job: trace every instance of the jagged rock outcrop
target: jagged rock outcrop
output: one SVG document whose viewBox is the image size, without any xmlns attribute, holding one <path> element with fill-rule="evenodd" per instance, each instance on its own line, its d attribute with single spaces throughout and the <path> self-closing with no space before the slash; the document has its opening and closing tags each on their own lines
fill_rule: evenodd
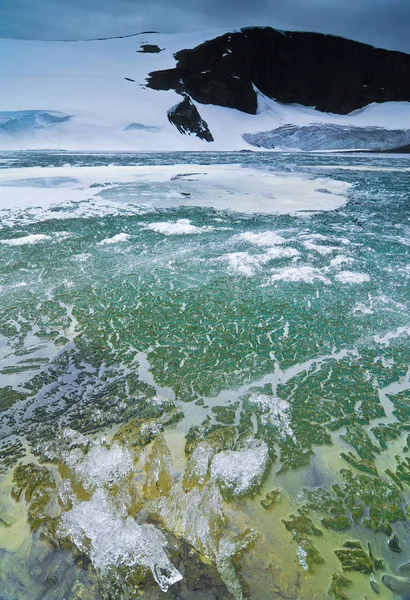
<svg viewBox="0 0 410 600">
<path fill-rule="evenodd" d="M 345 114 L 374 102 L 399 101 L 410 101 L 410 54 L 380 49 L 361 43 L 329 35 L 300 32 L 283 32 L 270 28 L 260 28 L 254 27 L 227 34 L 208 41 L 193 49 L 179 51 L 175 56 L 177 63 L 176 68 L 149 73 L 148 86 L 159 91 L 173 89 L 181 93 L 186 93 L 200 103 L 218 105 L 237 109 L 250 114 L 257 114 L 257 96 L 254 86 L 267 96 L 283 103 L 296 103 L 308 106 L 314 106 L 320 111 Z"/>
<path fill-rule="evenodd" d="M 168 111 L 168 118 L 171 123 L 176 126 L 179 132 L 183 134 L 194 134 L 201 139 L 212 143 L 214 140 L 207 123 L 202 118 L 197 109 L 188 96 L 185 96 L 183 101 Z"/>
</svg>

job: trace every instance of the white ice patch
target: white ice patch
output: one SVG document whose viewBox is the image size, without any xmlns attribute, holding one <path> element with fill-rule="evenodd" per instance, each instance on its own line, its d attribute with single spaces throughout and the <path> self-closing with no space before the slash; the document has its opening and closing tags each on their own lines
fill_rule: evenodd
<svg viewBox="0 0 410 600">
<path fill-rule="evenodd" d="M 99 444 L 94 444 L 85 456 L 81 450 L 73 450 L 64 456 L 65 463 L 73 470 L 75 474 L 81 481 L 86 490 L 91 490 L 96 487 L 117 483 L 131 471 L 133 467 L 133 462 L 131 454 L 127 449 L 115 444 L 108 448 Z"/>
<path fill-rule="evenodd" d="M 354 262 L 353 258 L 342 255 L 339 255 L 332 259 L 330 263 L 330 267 L 337 268 L 342 265 L 345 264 L 350 264 Z"/>
<path fill-rule="evenodd" d="M 69 511 L 62 515 L 60 523 L 60 530 L 63 535 L 68 535 L 80 551 L 88 553 L 93 565 L 97 571 L 106 572 L 112 569 L 115 571 L 119 566 L 126 566 L 131 568 L 142 567 L 150 570 L 155 580 L 163 592 L 167 591 L 169 587 L 183 578 L 181 574 L 170 561 L 165 551 L 166 540 L 163 534 L 151 524 L 139 525 L 130 517 L 124 519 L 114 511 L 105 492 L 101 490 L 97 490 L 90 501 L 77 504 Z"/>
<path fill-rule="evenodd" d="M 245 232 L 237 236 L 238 239 L 245 241 L 257 246 L 264 247 L 268 247 L 282 244 L 286 242 L 286 239 L 272 231 L 266 231 L 259 233 L 249 232 Z"/>
<path fill-rule="evenodd" d="M 224 258 L 228 263 L 228 269 L 232 274 L 245 276 L 246 277 L 252 277 L 255 273 L 257 271 L 261 269 L 261 262 L 258 256 L 251 255 L 245 252 L 238 252 L 227 254 Z"/>
<path fill-rule="evenodd" d="M 291 408 L 290 403 L 277 397 L 261 394 L 252 394 L 249 399 L 249 404 L 254 404 L 262 413 L 261 420 L 263 425 L 272 425 L 276 427 L 281 437 L 285 439 L 288 435 L 296 443 L 296 439 L 293 431 L 291 427 Z"/>
<path fill-rule="evenodd" d="M 12 246 L 32 245 L 35 244 L 52 239 L 50 236 L 43 234 L 34 234 L 18 238 L 14 238 L 6 240 L 1 240 L 0 243 L 5 244 Z"/>
<path fill-rule="evenodd" d="M 370 306 L 366 306 L 364 303 L 359 302 L 354 306 L 353 310 L 353 314 L 357 315 L 369 315 L 374 314 L 374 312 Z"/>
<path fill-rule="evenodd" d="M 281 259 L 294 258 L 300 255 L 299 251 L 293 248 L 287 247 L 273 247 L 268 249 L 265 253 L 257 255 L 253 255 L 246 252 L 229 253 L 222 258 L 228 262 L 228 269 L 232 274 L 252 277 L 256 272 L 261 270 L 262 266 L 267 264 L 271 261 Z"/>
<path fill-rule="evenodd" d="M 286 267 L 278 270 L 271 275 L 270 279 L 270 283 L 275 283 L 279 281 L 299 283 L 312 283 L 319 281 L 325 284 L 330 284 L 330 280 L 324 275 L 320 269 L 308 266 L 301 266 L 299 267 Z"/>
<path fill-rule="evenodd" d="M 144 226 L 143 229 L 153 231 L 161 234 L 166 236 L 175 235 L 194 235 L 201 234 L 207 231 L 212 231 L 214 228 L 205 226 L 201 227 L 198 227 L 194 225 L 187 219 L 180 219 L 175 222 L 158 222 L 150 224 Z"/>
<path fill-rule="evenodd" d="M 99 244 L 102 245 L 109 245 L 126 242 L 130 239 L 131 236 L 129 234 L 122 232 L 110 238 L 106 238 L 102 240 Z"/>
<path fill-rule="evenodd" d="M 370 281 L 370 277 L 368 274 L 359 272 L 349 271 L 341 271 L 335 275 L 335 279 L 344 284 L 358 284 Z"/>
<path fill-rule="evenodd" d="M 303 244 L 307 250 L 314 251 L 321 255 L 327 255 L 332 253 L 337 250 L 338 250 L 338 248 L 333 246 L 328 246 L 315 244 L 309 241 L 307 241 Z"/>
<path fill-rule="evenodd" d="M 253 489 L 261 483 L 264 476 L 269 465 L 269 449 L 265 442 L 256 440 L 251 440 L 246 448 L 234 451 L 228 450 L 221 452 L 214 457 L 211 464 L 211 480 L 215 481 L 224 489 L 236 496 L 252 492 Z"/>
<path fill-rule="evenodd" d="M 304 570 L 308 570 L 309 568 L 307 562 L 307 553 L 302 546 L 299 545 L 297 551 L 298 558 L 300 564 Z"/>
</svg>

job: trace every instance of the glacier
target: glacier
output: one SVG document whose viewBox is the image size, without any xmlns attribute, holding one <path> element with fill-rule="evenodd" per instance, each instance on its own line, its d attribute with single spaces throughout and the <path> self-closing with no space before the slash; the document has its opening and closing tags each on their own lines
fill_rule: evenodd
<svg viewBox="0 0 410 600">
<path fill-rule="evenodd" d="M 323 123 L 319 123 L 300 126 L 293 124 L 286 124 L 270 131 L 263 131 L 255 133 L 243 133 L 244 140 L 250 144 L 259 148 L 269 149 L 278 148 L 284 150 L 322 151 L 345 150 L 375 150 L 379 151 L 388 150 L 404 146 L 410 143 L 410 129 L 388 129 L 380 127 L 370 126 L 365 127 L 347 125 Z"/>
</svg>

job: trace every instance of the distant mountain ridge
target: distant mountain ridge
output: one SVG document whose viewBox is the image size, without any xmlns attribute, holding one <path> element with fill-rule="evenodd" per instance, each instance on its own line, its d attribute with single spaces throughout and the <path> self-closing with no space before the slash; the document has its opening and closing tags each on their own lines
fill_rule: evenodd
<svg viewBox="0 0 410 600">
<path fill-rule="evenodd" d="M 399 52 L 380 49 L 358 42 L 325 34 L 297 32 L 282 32 L 268 27 L 264 28 L 246 28 L 234 33 L 229 33 L 205 42 L 194 49 L 182 50 L 174 55 L 177 62 L 175 68 L 150 73 L 148 84 L 152 89 L 163 90 L 171 89 L 189 94 L 197 102 L 234 108 L 250 114 L 257 114 L 257 96 L 255 86 L 266 96 L 282 103 L 292 103 L 316 107 L 318 111 L 345 114 L 374 102 L 410 101 L 410 55 Z"/>
<path fill-rule="evenodd" d="M 185 34 L 160 34 L 151 32 L 100 40 L 60 42 L 0 39 L 0 149 L 42 149 L 141 151 L 198 151 L 202 150 L 233 151 L 248 149 L 313 151 L 318 150 L 389 150 L 401 146 L 404 153 L 410 141 L 410 55 L 380 49 L 329 35 L 280 31 L 269 28 L 253 27 L 228 32 L 224 30 L 193 32 Z"/>
</svg>

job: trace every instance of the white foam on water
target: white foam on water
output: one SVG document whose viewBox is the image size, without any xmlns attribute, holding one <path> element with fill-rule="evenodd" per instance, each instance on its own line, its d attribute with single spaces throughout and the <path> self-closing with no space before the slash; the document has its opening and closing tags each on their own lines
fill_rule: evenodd
<svg viewBox="0 0 410 600">
<path fill-rule="evenodd" d="M 133 462 L 131 454 L 127 449 L 115 444 L 109 448 L 97 443 L 84 455 L 82 451 L 74 450 L 64 456 L 65 463 L 73 470 L 75 474 L 82 482 L 85 489 L 89 490 L 109 484 L 110 485 L 120 482 L 133 469 Z"/>
<path fill-rule="evenodd" d="M 304 266 L 296 267 L 290 266 L 292 267 L 285 267 L 274 272 L 271 276 L 269 282 L 272 284 L 281 281 L 292 283 L 313 283 L 318 281 L 328 285 L 332 282 L 324 275 L 320 269 L 309 266 Z"/>
<path fill-rule="evenodd" d="M 335 279 L 337 279 L 340 283 L 347 284 L 358 284 L 368 282 L 370 281 L 370 276 L 366 273 L 351 271 L 341 271 L 335 275 Z"/>
<path fill-rule="evenodd" d="M 36 244 L 40 242 L 51 240 L 51 236 L 43 234 L 34 234 L 18 238 L 13 238 L 6 240 L 1 240 L 0 243 L 5 244 L 11 246 L 16 246 L 31 245 Z"/>
<path fill-rule="evenodd" d="M 165 551 L 166 541 L 165 536 L 155 527 L 149 524 L 139 525 L 130 517 L 125 519 L 113 509 L 106 493 L 102 490 L 97 490 L 90 501 L 76 504 L 72 509 L 61 516 L 60 530 L 63 535 L 68 535 L 78 548 L 89 555 L 95 569 L 103 573 L 122 566 L 133 568 L 142 567 L 150 570 L 155 580 L 163 592 L 167 591 L 169 587 L 183 578 L 181 574 L 170 561 Z"/>
<path fill-rule="evenodd" d="M 249 232 L 245 232 L 237 236 L 237 239 L 245 241 L 257 246 L 266 247 L 284 244 L 287 240 L 273 231 L 267 231 L 259 233 Z"/>
<path fill-rule="evenodd" d="M 201 234 L 208 231 L 211 231 L 215 228 L 206 226 L 198 227 L 192 224 L 189 219 L 180 219 L 174 222 L 157 222 L 145 225 L 143 229 L 152 231 L 166 236 L 175 235 L 194 235 Z"/>
<path fill-rule="evenodd" d="M 227 490 L 237 496 L 250 492 L 260 484 L 270 464 L 269 457 L 269 449 L 265 442 L 257 440 L 250 440 L 246 448 L 239 450 L 228 450 L 218 453 L 213 459 L 211 465 L 211 479 L 219 484 L 222 488 Z"/>
<path fill-rule="evenodd" d="M 260 394 L 252 394 L 249 398 L 249 403 L 255 405 L 262 413 L 261 420 L 264 425 L 270 424 L 277 428 L 282 438 L 286 438 L 287 435 L 296 442 L 296 439 L 293 431 L 291 427 L 291 407 L 288 401 L 276 397 Z"/>
<path fill-rule="evenodd" d="M 109 245 L 126 242 L 132 237 L 129 234 L 122 232 L 110 238 L 106 238 L 99 242 L 99 245 Z"/>
</svg>

